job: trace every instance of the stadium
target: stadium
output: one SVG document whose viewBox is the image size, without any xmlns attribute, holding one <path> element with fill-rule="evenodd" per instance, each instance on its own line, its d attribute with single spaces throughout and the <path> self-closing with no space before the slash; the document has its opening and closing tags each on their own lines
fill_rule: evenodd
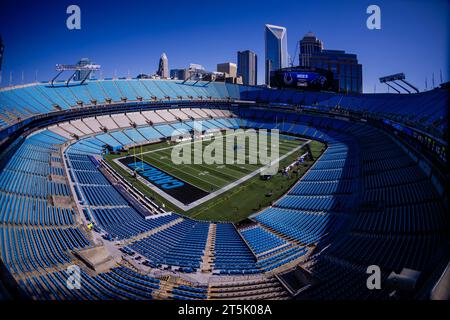
<svg viewBox="0 0 450 320">
<path fill-rule="evenodd" d="M 72 305 L 81 316 L 93 316 L 88 306 L 105 306 L 116 318 L 115 307 L 135 318 L 136 306 L 144 306 L 146 315 L 159 313 L 187 317 L 278 315 L 292 307 L 297 318 L 344 306 L 346 316 L 358 313 L 344 301 L 368 302 L 371 314 L 384 304 L 399 306 L 404 317 L 423 301 L 450 300 L 450 238 L 448 148 L 449 65 L 448 60 L 448 1 L 380 1 L 372 5 L 362 1 L 289 1 L 277 4 L 270 0 L 184 1 L 131 1 L 124 3 L 79 0 L 75 3 L 62 1 L 4 2 L 0 11 L 0 305 L 19 304 L 10 310 L 32 312 L 35 318 L 41 307 L 54 307 L 47 315 L 68 316 Z"/>
<path fill-rule="evenodd" d="M 112 79 L 108 80 L 88 80 L 83 83 L 35 83 L 0 89 L 1 161 L 0 184 L 0 228 L 2 296 L 39 300 L 192 299 L 284 300 L 289 299 L 428 299 L 439 293 L 448 263 L 449 224 L 446 171 L 448 83 L 430 91 L 414 94 L 346 94 L 275 89 L 218 82 L 145 79 Z M 208 132 L 222 133 L 238 129 L 252 129 L 263 139 L 263 130 L 277 129 L 280 135 L 279 170 L 264 181 L 259 174 L 262 164 L 183 164 L 179 167 L 170 164 L 170 149 L 186 142 L 190 147 L 206 138 Z M 367 267 L 379 266 L 383 285 L 380 290 L 367 290 Z M 74 268 L 79 271 L 80 288 L 71 289 Z M 251 148 L 244 147 L 243 156 L 248 158 Z"/>
</svg>

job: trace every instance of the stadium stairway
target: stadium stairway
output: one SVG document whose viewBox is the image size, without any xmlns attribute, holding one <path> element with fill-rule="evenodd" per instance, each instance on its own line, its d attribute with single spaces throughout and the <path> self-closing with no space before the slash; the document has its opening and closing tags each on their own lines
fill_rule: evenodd
<svg viewBox="0 0 450 320">
<path fill-rule="evenodd" d="M 129 238 L 123 241 L 123 243 L 125 246 L 141 240 L 155 234 L 159 232 L 167 229 L 171 227 L 184 221 L 184 219 L 180 217 L 180 218 L 174 220 L 158 227 L 145 232 L 141 233 L 134 237 Z"/>
<path fill-rule="evenodd" d="M 209 273 L 212 271 L 214 258 L 214 248 L 216 229 L 216 225 L 215 223 L 211 223 L 209 227 L 208 235 L 204 252 L 204 255 L 203 255 L 200 269 L 202 273 Z"/>
<path fill-rule="evenodd" d="M 244 240 L 254 255 L 256 260 L 256 266 L 265 272 L 277 273 L 290 268 L 296 265 L 308 255 L 309 251 L 307 246 L 304 246 L 300 243 L 287 237 L 283 234 L 277 232 L 262 224 L 255 224 L 255 225 L 241 229 L 239 231 Z"/>
<path fill-rule="evenodd" d="M 274 300 L 282 300 L 287 299 L 289 295 L 276 278 L 269 276 L 260 275 L 262 276 L 252 276 L 245 279 L 234 277 L 210 282 L 209 287 L 209 295 L 210 299 L 218 300 L 222 299 L 229 300 L 263 300 L 267 299 Z"/>
</svg>

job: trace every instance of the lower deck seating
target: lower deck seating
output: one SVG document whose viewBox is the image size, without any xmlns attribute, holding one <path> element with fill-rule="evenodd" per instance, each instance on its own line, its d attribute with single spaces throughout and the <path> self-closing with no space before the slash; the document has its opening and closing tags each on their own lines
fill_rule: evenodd
<svg viewBox="0 0 450 320">
<path fill-rule="evenodd" d="M 236 278 L 225 280 L 219 279 L 213 282 L 211 282 L 209 290 L 209 297 L 213 299 L 242 300 L 287 299 L 289 296 L 286 290 L 282 286 L 276 278 L 272 277 L 267 278 L 265 277 L 251 277 L 253 278 L 241 279 Z"/>
<path fill-rule="evenodd" d="M 208 297 L 207 293 L 208 289 L 205 287 L 192 287 L 184 285 L 180 285 L 172 289 L 173 299 L 186 300 L 207 299 Z"/>
<path fill-rule="evenodd" d="M 50 268 L 59 264 L 69 263 L 71 259 L 68 254 L 70 251 L 88 246 L 89 242 L 85 237 L 82 232 L 75 228 L 55 229 L 33 229 L 21 227 L 16 227 L 0 226 L 0 236 L 2 260 L 16 273 L 23 273 L 30 272 L 41 269 Z"/>
<path fill-rule="evenodd" d="M 147 258 L 151 262 L 156 265 L 162 265 L 177 266 L 181 268 L 181 271 L 190 272 L 200 268 L 201 260 L 205 249 L 209 228 L 209 223 L 197 222 L 187 219 L 182 219 L 184 220 L 141 240 L 134 242 L 130 247 Z"/>
<path fill-rule="evenodd" d="M 71 196 L 64 171 L 60 149 L 66 139 L 48 130 L 41 130 L 26 138 L 0 173 L 0 239 L 2 259 L 12 273 L 24 274 L 69 263 L 73 259 L 72 251 L 87 247 L 90 243 L 86 236 L 76 225 L 74 208 L 71 203 Z"/>
<path fill-rule="evenodd" d="M 0 208 L 3 208 L 0 212 L 0 222 L 8 224 L 43 226 L 59 226 L 70 225 L 74 223 L 74 217 L 75 213 L 73 209 L 50 205 L 46 200 L 41 198 L 18 195 L 8 193 L 0 192 Z"/>
<path fill-rule="evenodd" d="M 25 281 L 21 280 L 20 283 L 22 287 L 33 298 L 50 300 L 54 299 L 77 300 L 98 300 L 125 299 L 144 300 L 153 299 L 153 291 L 160 289 L 160 280 L 152 277 L 143 275 L 123 266 L 114 268 L 108 272 L 93 276 L 82 270 L 81 273 L 82 285 L 79 289 L 71 290 L 66 286 L 69 279 L 69 274 L 65 271 L 55 272 L 40 276 L 35 276 L 30 278 Z"/>
<path fill-rule="evenodd" d="M 99 208 L 91 210 L 95 220 L 99 225 L 103 229 L 113 238 L 118 240 L 130 238 L 159 227 L 178 219 L 178 215 L 164 215 L 160 217 L 156 216 L 150 219 L 144 219 L 131 207 L 121 207 L 117 208 Z"/>
<path fill-rule="evenodd" d="M 270 251 L 280 246 L 284 246 L 288 243 L 285 240 L 272 233 L 271 233 L 259 226 L 255 226 L 247 229 L 240 230 L 241 234 L 250 246 L 255 254 L 259 255 L 265 252 Z"/>
<path fill-rule="evenodd" d="M 366 285 L 367 277 L 366 268 L 359 267 L 338 259 L 333 259 L 327 256 L 322 256 L 308 264 L 307 269 L 315 276 L 316 284 L 300 293 L 297 298 L 302 299 L 333 300 L 350 300 L 387 299 L 389 292 L 386 286 L 382 286 L 381 290 L 368 290 Z M 382 270 L 382 275 L 381 280 L 384 284 L 388 274 Z"/>
<path fill-rule="evenodd" d="M 275 208 L 269 208 L 258 215 L 255 219 L 260 223 L 264 224 L 270 228 L 306 245 L 316 243 L 325 237 L 337 227 L 337 223 L 338 217 L 333 214 L 328 214 L 298 211 Z"/>
<path fill-rule="evenodd" d="M 245 243 L 239 236 L 237 231 L 232 224 L 217 224 L 216 231 L 216 235 L 215 250 L 214 254 L 215 258 L 214 263 L 214 269 L 219 271 L 220 274 L 247 274 L 258 273 L 260 272 L 255 265 L 256 259 Z"/>
</svg>

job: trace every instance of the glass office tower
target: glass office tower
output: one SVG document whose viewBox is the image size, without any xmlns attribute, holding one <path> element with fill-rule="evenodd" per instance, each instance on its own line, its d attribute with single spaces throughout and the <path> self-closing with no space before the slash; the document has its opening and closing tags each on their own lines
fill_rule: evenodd
<svg viewBox="0 0 450 320">
<path fill-rule="evenodd" d="M 238 51 L 237 56 L 237 75 L 242 77 L 243 85 L 257 85 L 257 55 L 253 52 L 249 50 L 243 51 Z"/>
<path fill-rule="evenodd" d="M 287 31 L 285 27 L 277 26 L 266 24 L 265 27 L 265 60 L 266 70 L 265 77 L 267 85 L 270 85 L 270 72 L 278 70 L 282 68 L 288 67 L 288 61 L 287 38 Z"/>
<path fill-rule="evenodd" d="M 320 53 L 323 49 L 323 43 L 321 40 L 317 39 L 315 35 L 311 32 L 308 32 L 303 38 L 300 42 L 300 49 L 299 62 L 300 66 L 307 67 L 311 66 L 310 65 L 310 58 L 313 54 Z"/>
<path fill-rule="evenodd" d="M 314 54 L 309 57 L 310 66 L 331 71 L 336 79 L 339 81 L 339 92 L 348 93 L 362 93 L 362 65 L 358 63 L 357 55 L 348 53 L 342 50 L 323 50 L 319 53 Z"/>
</svg>

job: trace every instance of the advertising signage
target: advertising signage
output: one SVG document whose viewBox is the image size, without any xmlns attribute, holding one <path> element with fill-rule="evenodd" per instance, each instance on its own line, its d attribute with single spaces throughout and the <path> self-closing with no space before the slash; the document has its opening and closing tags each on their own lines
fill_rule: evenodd
<svg viewBox="0 0 450 320">
<path fill-rule="evenodd" d="M 325 70 L 318 69 L 310 70 L 291 68 L 286 68 L 271 73 L 271 87 L 288 88 L 296 88 L 304 90 L 319 91 L 325 90 L 330 91 L 337 91 L 337 87 L 333 78 L 333 74 Z"/>
</svg>

